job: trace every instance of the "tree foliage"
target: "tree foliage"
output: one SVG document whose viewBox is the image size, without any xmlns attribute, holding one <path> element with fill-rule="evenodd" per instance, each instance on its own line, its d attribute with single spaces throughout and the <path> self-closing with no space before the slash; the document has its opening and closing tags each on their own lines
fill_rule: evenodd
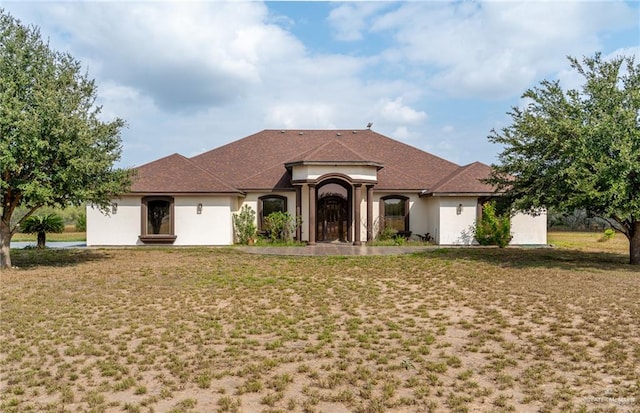
<svg viewBox="0 0 640 413">
<path fill-rule="evenodd" d="M 37 248 L 40 249 L 45 248 L 46 242 L 46 233 L 59 233 L 63 232 L 65 227 L 64 220 L 61 216 L 54 214 L 48 214 L 46 215 L 33 215 L 23 220 L 20 226 L 20 231 L 24 233 L 33 233 L 37 234 Z"/>
<path fill-rule="evenodd" d="M 590 215 L 604 218 L 617 230 L 625 234 L 630 242 L 630 262 L 640 265 L 640 68 L 631 57 L 619 57 L 606 61 L 597 53 L 594 57 L 585 57 L 581 62 L 574 58 L 569 58 L 571 67 L 582 77 L 583 83 L 580 89 L 563 90 L 559 81 L 542 81 L 538 86 L 526 91 L 523 96 L 527 103 L 524 108 L 513 107 L 510 113 L 512 124 L 499 131 L 493 130 L 488 139 L 504 147 L 489 182 L 504 190 L 518 210 L 533 212 L 545 207 L 553 207 L 563 213 L 583 209 Z"/>
<path fill-rule="evenodd" d="M 113 167 L 121 155 L 120 129 L 126 124 L 120 118 L 106 123 L 100 119 L 101 107 L 96 106 L 96 83 L 82 72 L 80 63 L 67 53 L 54 51 L 42 40 L 38 29 L 25 25 L 0 9 L 0 196 L 1 204 L 0 237 L 0 268 L 10 267 L 9 243 L 19 224 L 42 206 L 55 206 L 78 205 L 86 202 L 106 208 L 111 197 L 127 190 L 130 184 L 130 171 Z M 16 222 L 11 220 L 14 212 L 21 205 L 28 211 Z"/>
</svg>

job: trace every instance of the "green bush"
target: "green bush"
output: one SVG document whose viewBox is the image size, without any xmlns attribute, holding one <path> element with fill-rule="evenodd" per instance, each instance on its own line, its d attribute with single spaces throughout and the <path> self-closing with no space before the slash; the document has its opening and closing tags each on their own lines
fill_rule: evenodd
<svg viewBox="0 0 640 413">
<path fill-rule="evenodd" d="M 493 201 L 484 203 L 483 208 L 482 219 L 473 226 L 473 233 L 475 238 L 480 245 L 496 245 L 501 248 L 503 248 L 508 245 L 512 238 L 510 230 L 510 218 L 508 214 L 498 215 L 496 211 L 496 203 Z"/>
<path fill-rule="evenodd" d="M 257 228 L 255 222 L 256 213 L 252 208 L 245 204 L 241 209 L 239 213 L 233 213 L 233 222 L 236 241 L 241 244 L 247 244 L 255 238 Z"/>
<path fill-rule="evenodd" d="M 609 228 L 605 230 L 603 234 L 599 240 L 600 242 L 604 242 L 608 241 L 614 237 L 615 235 L 615 230 L 611 228 Z"/>
<path fill-rule="evenodd" d="M 394 229 L 390 227 L 383 227 L 378 233 L 376 237 L 377 241 L 385 241 L 394 239 L 397 235 L 397 231 Z"/>
<path fill-rule="evenodd" d="M 270 214 L 264 219 L 265 230 L 272 241 L 286 242 L 292 240 L 297 228 L 301 225 L 302 222 L 300 217 L 294 217 L 288 212 L 282 212 L 278 211 Z"/>
</svg>

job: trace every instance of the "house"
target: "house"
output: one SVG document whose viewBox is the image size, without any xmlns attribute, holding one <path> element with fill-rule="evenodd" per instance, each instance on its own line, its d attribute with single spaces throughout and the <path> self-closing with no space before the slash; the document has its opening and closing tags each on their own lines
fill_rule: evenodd
<svg viewBox="0 0 640 413">
<path fill-rule="evenodd" d="M 461 166 L 370 130 L 266 130 L 190 158 L 175 153 L 139 167 L 130 192 L 113 201 L 110 213 L 106 215 L 90 206 L 87 210 L 87 244 L 91 246 L 161 244 L 186 245 L 228 245 L 234 242 L 232 216 L 246 204 L 256 211 L 258 230 L 262 229 L 264 217 L 275 211 L 287 211 L 303 220 L 295 238 L 309 243 L 342 241 L 358 245 L 372 239 L 384 226 L 407 236 L 429 234 L 435 243 L 443 245 L 470 244 L 469 229 L 481 214 L 482 202 L 495 195 L 493 188 L 479 180 L 488 176 L 491 167 L 478 162 Z M 512 244 L 546 244 L 546 215 L 517 214 L 512 219 Z"/>
</svg>

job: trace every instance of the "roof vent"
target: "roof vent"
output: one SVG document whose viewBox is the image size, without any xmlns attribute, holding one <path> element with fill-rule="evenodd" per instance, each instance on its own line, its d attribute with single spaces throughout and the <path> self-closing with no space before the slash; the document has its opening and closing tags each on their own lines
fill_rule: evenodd
<svg viewBox="0 0 640 413">
<path fill-rule="evenodd" d="M 301 130 L 299 133 L 299 135 L 303 135 L 304 134 Z"/>
<path fill-rule="evenodd" d="M 337 132 L 336 134 L 337 136 L 341 136 L 343 135 L 339 132 Z"/>
<path fill-rule="evenodd" d="M 285 130 L 281 130 L 280 133 L 284 134 L 285 132 Z"/>
<path fill-rule="evenodd" d="M 357 134 L 357 131 L 355 130 L 352 131 L 353 134 Z"/>
</svg>

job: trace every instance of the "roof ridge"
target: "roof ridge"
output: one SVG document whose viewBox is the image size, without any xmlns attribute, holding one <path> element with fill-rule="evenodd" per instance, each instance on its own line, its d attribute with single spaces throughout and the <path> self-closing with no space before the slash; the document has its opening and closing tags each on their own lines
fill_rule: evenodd
<svg viewBox="0 0 640 413">
<path fill-rule="evenodd" d="M 365 160 L 367 159 L 351 148 L 343 142 L 337 138 L 333 138 L 322 144 L 310 152 L 308 156 L 311 157 L 316 153 L 325 148 L 329 146 L 335 145 L 336 143 L 347 150 L 355 155 L 361 160 Z"/>
</svg>

